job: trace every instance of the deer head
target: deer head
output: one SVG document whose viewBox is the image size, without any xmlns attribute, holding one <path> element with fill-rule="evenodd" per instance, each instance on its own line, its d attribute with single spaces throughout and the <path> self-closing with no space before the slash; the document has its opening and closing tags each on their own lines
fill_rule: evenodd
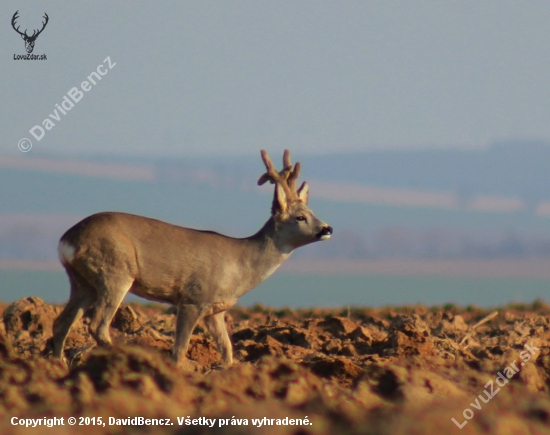
<svg viewBox="0 0 550 435">
<path fill-rule="evenodd" d="M 284 250 L 289 252 L 298 247 L 317 241 L 329 239 L 333 232 L 331 227 L 314 216 L 313 212 L 307 207 L 309 190 L 307 183 L 303 182 L 300 187 L 296 190 L 296 181 L 300 172 L 300 163 L 291 164 L 289 150 L 284 150 L 283 161 L 283 167 L 282 171 L 277 171 L 265 150 L 261 150 L 261 156 L 267 170 L 258 181 L 258 185 L 262 185 L 268 181 L 276 186 L 272 206 L 272 216 L 275 222 L 276 233 L 280 235 L 279 239 Z"/>
<path fill-rule="evenodd" d="M 25 47 L 28 54 L 32 53 L 36 39 L 46 26 L 48 22 L 49 18 L 47 14 L 45 13 L 43 18 L 45 18 L 45 22 L 42 23 L 43 25 L 42 29 L 38 30 L 34 30 L 31 36 L 27 35 L 27 29 L 23 33 L 19 31 L 19 25 L 16 29 L 16 21 L 19 17 L 18 15 L 18 11 L 12 16 L 12 26 L 16 32 L 20 34 L 22 38 L 25 42 Z"/>
</svg>

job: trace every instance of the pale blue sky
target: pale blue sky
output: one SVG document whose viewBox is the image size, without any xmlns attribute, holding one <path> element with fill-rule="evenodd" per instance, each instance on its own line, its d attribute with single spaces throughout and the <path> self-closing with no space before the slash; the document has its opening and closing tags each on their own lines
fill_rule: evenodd
<svg viewBox="0 0 550 435">
<path fill-rule="evenodd" d="M 497 0 L 355 1 L 200 1 L 100 1 L 88 2 L 44 1 L 3 1 L 0 5 L 0 97 L 0 153 L 17 153 L 17 143 L 23 136 L 33 140 L 33 152 L 174 155 L 199 154 L 256 154 L 262 146 L 275 153 L 286 146 L 299 153 L 312 153 L 397 148 L 439 147 L 480 148 L 496 140 L 519 138 L 550 140 L 550 2 Z M 72 87 L 77 86 L 109 56 L 116 65 L 38 142 L 29 135 L 30 128 L 46 119 Z M 38 27 L 45 11 L 51 20 L 36 42 L 34 54 L 47 54 L 48 61 L 15 61 L 12 56 L 25 53 L 23 42 L 10 26 L 11 17 L 18 8 L 22 28 Z"/>
</svg>

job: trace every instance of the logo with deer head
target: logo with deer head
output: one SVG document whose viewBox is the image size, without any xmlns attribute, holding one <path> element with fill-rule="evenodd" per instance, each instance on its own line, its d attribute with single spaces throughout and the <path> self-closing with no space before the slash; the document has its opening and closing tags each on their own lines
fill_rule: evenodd
<svg viewBox="0 0 550 435">
<path fill-rule="evenodd" d="M 46 12 L 43 17 L 45 20 L 42 24 L 42 29 L 38 30 L 34 30 L 32 35 L 28 36 L 26 28 L 24 32 L 19 31 L 20 26 L 16 27 L 16 21 L 19 17 L 18 14 L 18 10 L 13 16 L 11 23 L 14 30 L 21 35 L 22 38 L 25 42 L 25 46 L 26 50 L 29 54 L 33 52 L 35 42 L 37 38 L 45 28 L 48 22 L 49 18 Z"/>
</svg>

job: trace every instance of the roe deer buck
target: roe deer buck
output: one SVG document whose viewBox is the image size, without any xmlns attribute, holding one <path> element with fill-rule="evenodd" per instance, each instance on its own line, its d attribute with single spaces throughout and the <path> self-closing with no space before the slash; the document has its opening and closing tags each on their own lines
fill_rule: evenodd
<svg viewBox="0 0 550 435">
<path fill-rule="evenodd" d="M 177 308 L 176 328 L 173 356 L 178 366 L 183 367 L 193 329 L 202 317 L 222 355 L 224 367 L 233 363 L 232 348 L 224 320 L 224 312 L 235 304 L 238 298 L 270 276 L 289 256 L 295 248 L 317 241 L 330 238 L 333 231 L 330 226 L 316 218 L 308 207 L 308 186 L 305 181 L 296 191 L 296 180 L 300 171 L 300 164 L 291 165 L 289 150 L 284 150 L 283 169 L 278 173 L 266 152 L 262 150 L 261 155 L 267 170 L 258 181 L 259 186 L 269 180 L 275 187 L 271 217 L 257 233 L 247 238 L 233 238 L 209 231 L 194 230 L 139 216 L 115 212 L 106 212 L 89 216 L 71 228 L 61 237 L 58 248 L 60 260 L 69 276 L 71 290 L 69 302 L 54 323 L 52 344 L 54 357 L 62 358 L 65 339 L 74 323 L 89 308 L 94 307 L 89 330 L 99 346 L 111 344 L 109 328 L 114 315 L 127 292 L 155 301 L 173 303 Z"/>
</svg>

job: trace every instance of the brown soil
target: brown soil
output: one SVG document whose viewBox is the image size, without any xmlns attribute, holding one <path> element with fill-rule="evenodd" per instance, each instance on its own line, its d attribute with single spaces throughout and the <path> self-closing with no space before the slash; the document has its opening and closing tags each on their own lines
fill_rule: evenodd
<svg viewBox="0 0 550 435">
<path fill-rule="evenodd" d="M 169 356 L 174 334 L 174 309 L 158 305 L 126 305 L 119 310 L 112 326 L 113 348 L 90 348 L 93 343 L 87 329 L 88 317 L 77 323 L 67 339 L 66 364 L 47 356 L 52 324 L 62 307 L 45 304 L 40 298 L 31 297 L 0 308 L 4 320 L 0 324 L 0 430 L 4 433 L 209 433 L 215 430 L 220 433 L 359 434 L 550 434 L 550 307 L 538 302 L 528 306 L 508 306 L 491 317 L 491 311 L 470 307 L 464 310 L 451 306 L 434 308 L 416 307 L 338 310 L 272 310 L 259 306 L 233 309 L 225 317 L 233 339 L 236 364 L 227 370 L 218 370 L 219 354 L 202 325 L 197 325 L 188 354 L 195 371 L 187 374 L 176 369 Z M 139 417 L 169 419 L 173 426 L 110 426 L 109 417 L 116 419 Z M 11 424 L 12 418 L 64 417 L 64 426 L 28 428 Z M 213 428 L 198 424 L 205 420 L 195 420 L 193 425 L 179 425 L 178 417 L 217 419 Z M 81 418 L 101 417 L 105 425 L 78 425 Z M 272 419 L 272 425 L 254 426 L 252 419 Z M 67 417 L 77 417 L 77 426 L 68 426 Z M 288 419 L 298 419 L 298 425 L 290 425 Z M 495 397 L 486 399 L 492 388 Z M 459 424 L 467 423 L 460 430 L 452 419 Z"/>
</svg>

